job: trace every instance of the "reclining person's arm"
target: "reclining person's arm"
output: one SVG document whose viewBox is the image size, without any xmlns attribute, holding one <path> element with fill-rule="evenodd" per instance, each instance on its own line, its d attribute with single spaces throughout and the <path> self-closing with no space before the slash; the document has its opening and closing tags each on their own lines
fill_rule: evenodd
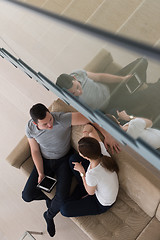
<svg viewBox="0 0 160 240">
<path fill-rule="evenodd" d="M 37 170 L 39 176 L 38 179 L 38 183 L 43 179 L 45 175 L 44 174 L 43 161 L 40 151 L 39 146 L 35 139 L 33 138 L 28 138 L 28 141 L 30 146 L 32 158 Z"/>
<path fill-rule="evenodd" d="M 80 113 L 78 112 L 72 112 L 72 118 L 71 125 L 73 126 L 78 125 L 82 125 L 86 124 L 90 122 L 87 118 Z"/>
<path fill-rule="evenodd" d="M 107 145 L 109 145 L 111 149 L 112 153 L 114 153 L 114 148 L 117 153 L 120 151 L 120 147 L 117 141 L 106 131 L 97 124 L 96 123 L 92 123 L 93 125 L 94 126 L 101 132 L 104 137 L 104 143 L 107 150 Z M 75 112 L 73 113 L 72 114 L 72 120 L 71 124 L 72 126 L 77 125 L 83 125 L 89 123 L 90 121 L 80 113 L 79 112 Z"/>
<path fill-rule="evenodd" d="M 132 120 L 133 119 L 140 118 L 138 119 L 143 119 L 144 120 L 146 125 L 145 128 L 151 128 L 153 124 L 152 120 L 146 118 L 140 117 L 132 116 L 132 118 L 131 120 L 130 115 L 127 114 L 125 110 L 124 110 L 120 112 L 117 110 L 117 114 L 119 118 L 120 119 L 128 121 Z"/>
<path fill-rule="evenodd" d="M 87 136 L 95 138 L 96 140 L 100 142 L 101 140 L 98 134 L 98 133 L 94 127 L 90 124 L 86 124 L 83 129 L 83 133 L 82 137 L 89 137 Z"/>
<path fill-rule="evenodd" d="M 112 154 L 114 154 L 114 150 L 118 153 L 121 151 L 120 146 L 116 140 L 104 129 L 97 124 L 98 123 L 93 123 L 93 127 L 94 125 L 101 133 L 104 137 L 104 144 L 106 148 L 107 150 L 108 148 L 108 146 L 109 144 Z"/>
<path fill-rule="evenodd" d="M 132 76 L 130 75 L 122 76 L 114 75 L 107 73 L 99 73 L 87 72 L 88 77 L 94 81 L 96 82 L 107 83 L 117 83 L 125 80 L 129 78 L 130 77 Z"/>
</svg>

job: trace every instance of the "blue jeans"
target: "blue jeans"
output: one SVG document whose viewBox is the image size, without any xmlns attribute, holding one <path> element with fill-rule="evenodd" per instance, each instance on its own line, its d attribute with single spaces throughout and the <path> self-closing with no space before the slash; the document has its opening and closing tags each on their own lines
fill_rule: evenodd
<svg viewBox="0 0 160 240">
<path fill-rule="evenodd" d="M 111 96 L 109 105 L 106 110 L 105 112 L 113 114 L 116 116 L 116 111 L 119 110 L 119 111 L 126 110 L 128 114 L 129 114 L 140 117 L 148 118 L 152 120 L 154 124 L 153 127 L 160 128 L 160 120 L 156 119 L 159 118 L 160 98 L 160 80 L 154 83 L 147 84 L 148 87 L 143 89 L 139 89 L 132 94 L 129 93 L 125 85 L 125 84 L 120 85 L 123 86 L 116 89 L 119 89 L 112 95 Z M 139 58 L 133 62 L 129 64 L 118 72 L 116 75 L 122 75 L 122 76 L 130 74 L 135 73 L 138 75 L 142 82 L 146 82 L 146 75 L 148 64 L 147 60 L 144 58 Z M 116 87 L 118 86 L 116 83 Z"/>
<path fill-rule="evenodd" d="M 47 159 L 43 158 L 44 170 L 45 175 L 48 175 L 54 177 L 55 174 L 56 176 L 57 181 L 56 188 L 56 193 L 54 197 L 51 201 L 51 203 L 48 209 L 48 216 L 49 218 L 53 218 L 59 211 L 61 206 L 69 196 L 70 189 L 72 177 L 72 173 L 69 166 L 68 160 L 72 153 L 72 151 L 70 151 L 67 155 L 59 159 Z M 36 169 L 36 167 L 35 166 L 26 184 L 22 193 L 22 197 L 24 201 L 29 202 L 33 201 L 34 200 L 49 200 L 49 199 L 41 190 L 37 188 L 38 180 L 38 173 Z"/>
<path fill-rule="evenodd" d="M 143 109 L 146 109 L 146 106 L 144 106 L 145 102 L 145 95 L 146 89 L 143 91 L 136 91 L 135 93 L 131 94 L 129 92 L 126 87 L 124 83 L 122 84 L 117 83 L 113 84 L 114 88 L 118 90 L 112 94 L 111 92 L 111 96 L 109 105 L 106 112 L 108 112 L 108 113 L 113 109 L 125 110 L 131 114 L 138 116 L 136 114 L 139 107 L 140 106 L 141 106 L 140 110 L 143 111 Z M 148 61 L 144 58 L 139 58 L 137 59 L 126 66 L 116 73 L 116 75 L 120 76 L 124 76 L 130 74 L 136 73 L 139 77 L 143 83 L 146 82 L 146 73 L 148 65 Z"/>
<path fill-rule="evenodd" d="M 67 201 L 66 203 L 61 206 L 60 211 L 63 216 L 70 217 L 74 217 L 90 215 L 95 215 L 100 214 L 107 211 L 111 206 L 104 206 L 100 204 L 95 194 L 93 195 L 89 195 L 85 196 L 87 193 L 84 187 L 82 179 L 78 171 L 76 171 L 72 168 L 75 166 L 71 163 L 74 162 L 81 162 L 86 172 L 89 164 L 89 161 L 83 158 L 78 154 L 75 154 L 70 157 L 69 161 L 71 169 L 73 172 L 79 183 L 77 187 L 71 196 Z"/>
</svg>

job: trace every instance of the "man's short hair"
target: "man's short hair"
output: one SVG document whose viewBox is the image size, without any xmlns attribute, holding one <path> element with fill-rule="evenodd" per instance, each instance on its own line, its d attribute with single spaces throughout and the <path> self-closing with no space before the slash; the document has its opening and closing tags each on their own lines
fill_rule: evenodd
<svg viewBox="0 0 160 240">
<path fill-rule="evenodd" d="M 60 86 L 59 87 L 68 89 L 72 88 L 73 84 L 73 80 L 75 80 L 73 76 L 66 74 L 62 73 L 64 74 L 62 74 L 57 78 L 56 85 Z"/>
<path fill-rule="evenodd" d="M 46 106 L 40 103 L 36 103 L 38 104 L 33 105 L 31 109 L 30 110 L 30 115 L 34 122 L 37 123 L 38 123 L 38 119 L 41 120 L 45 118 L 46 117 L 46 113 L 49 112 L 49 111 Z"/>
</svg>

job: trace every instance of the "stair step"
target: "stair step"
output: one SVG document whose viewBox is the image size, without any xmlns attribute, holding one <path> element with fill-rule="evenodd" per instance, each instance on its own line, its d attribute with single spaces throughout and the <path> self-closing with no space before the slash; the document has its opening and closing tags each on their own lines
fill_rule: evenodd
<svg viewBox="0 0 160 240">
<path fill-rule="evenodd" d="M 80 21 L 84 23 L 86 22 L 91 15 L 95 12 L 98 7 L 103 1 L 104 0 L 79 0 L 74 0 L 66 9 L 63 13 L 64 16 L 71 18 L 75 20 Z"/>
<path fill-rule="evenodd" d="M 144 2 L 141 6 L 127 22 L 121 29 L 119 33 L 126 36 L 136 40 L 142 41 L 153 46 L 160 38 L 160 24 L 159 26 L 160 20 L 160 0 L 156 0 L 151 3 L 150 1 L 144 1 Z"/>
<path fill-rule="evenodd" d="M 73 0 L 49 0 L 45 2 L 43 6 L 43 9 L 59 14 L 62 14 L 65 10 L 67 7 Z"/>
<path fill-rule="evenodd" d="M 25 3 L 37 7 L 44 9 L 48 11 L 50 11 L 54 13 L 61 14 L 66 8 L 73 0 L 47 0 L 49 1 L 43 0 L 26 0 Z M 21 2 L 23 2 L 25 1 L 21 0 Z"/>
<path fill-rule="evenodd" d="M 95 13 L 89 20 L 87 23 L 95 26 L 102 29 L 113 32 L 116 32 L 120 27 L 132 13 L 139 5 L 142 1 L 141 0 L 137 0 L 133 1 L 123 0 L 124 1 L 118 0 L 114 1 L 106 0 L 98 9 Z M 127 8 L 127 12 L 126 10 Z"/>
</svg>

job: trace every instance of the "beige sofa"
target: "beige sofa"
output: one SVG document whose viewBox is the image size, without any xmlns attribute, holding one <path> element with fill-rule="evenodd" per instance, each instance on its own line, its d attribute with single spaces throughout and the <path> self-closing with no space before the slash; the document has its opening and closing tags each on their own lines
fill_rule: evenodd
<svg viewBox="0 0 160 240">
<path fill-rule="evenodd" d="M 115 154 L 115 157 L 120 169 L 119 175 L 120 189 L 117 200 L 113 207 L 107 212 L 99 215 L 93 216 L 77 217 L 72 219 L 91 239 L 96 240 L 135 240 L 133 239 L 142 240 L 160 240 L 160 180 L 150 171 L 145 168 L 138 159 L 140 157 L 136 153 L 134 158 L 124 150 L 119 154 Z M 7 158 L 7 161 L 13 166 L 20 169 L 28 176 L 33 168 L 33 162 L 31 157 L 27 138 L 24 136 L 17 146 L 10 154 Z M 121 67 L 113 61 L 111 54 L 104 49 L 102 49 L 97 55 L 85 68 L 89 71 L 115 73 Z M 77 111 L 71 107 L 65 104 L 62 100 L 58 99 L 52 105 L 50 109 L 54 111 L 62 111 L 66 112 L 71 111 Z M 74 148 L 77 149 L 77 143 L 82 135 L 82 126 L 74 126 L 72 129 L 72 136 L 71 143 Z M 48 196 L 53 197 L 54 193 L 52 192 Z"/>
</svg>

